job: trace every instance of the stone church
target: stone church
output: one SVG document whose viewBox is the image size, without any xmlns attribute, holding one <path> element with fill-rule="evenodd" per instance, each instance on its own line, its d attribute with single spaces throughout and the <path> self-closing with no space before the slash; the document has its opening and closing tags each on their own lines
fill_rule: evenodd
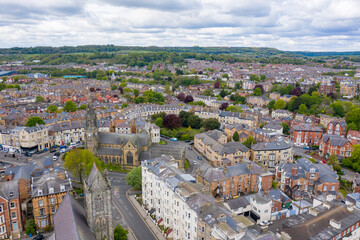
<svg viewBox="0 0 360 240">
<path fill-rule="evenodd" d="M 179 166 L 182 167 L 185 159 L 185 148 L 178 145 L 170 147 L 166 145 L 153 144 L 151 140 L 151 136 L 148 132 L 144 130 L 139 133 L 128 134 L 108 132 L 100 132 L 98 131 L 96 114 L 92 105 L 92 101 L 90 96 L 88 96 L 88 101 L 85 128 L 85 146 L 89 151 L 98 156 L 100 160 L 107 164 L 111 164 L 121 166 L 125 169 L 129 170 L 134 167 L 139 166 L 141 161 L 155 157 L 159 157 L 164 153 L 175 160 L 179 161 Z"/>
</svg>

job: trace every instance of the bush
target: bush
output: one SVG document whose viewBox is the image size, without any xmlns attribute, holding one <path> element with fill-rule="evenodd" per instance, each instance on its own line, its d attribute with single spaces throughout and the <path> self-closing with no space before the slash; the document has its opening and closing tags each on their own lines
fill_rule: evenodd
<svg viewBox="0 0 360 240">
<path fill-rule="evenodd" d="M 25 228 L 25 232 L 27 235 L 34 234 L 36 231 L 36 227 L 34 219 L 28 219 L 26 222 Z"/>
</svg>

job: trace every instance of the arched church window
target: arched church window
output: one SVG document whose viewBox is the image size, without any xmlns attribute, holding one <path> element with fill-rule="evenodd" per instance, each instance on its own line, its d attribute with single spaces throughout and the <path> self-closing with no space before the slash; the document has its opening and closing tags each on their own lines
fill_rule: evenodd
<svg viewBox="0 0 360 240">
<path fill-rule="evenodd" d="M 126 157 L 127 159 L 127 164 L 133 164 L 133 155 L 129 150 Z"/>
<path fill-rule="evenodd" d="M 95 208 L 97 211 L 103 209 L 103 200 L 101 195 L 97 195 L 95 199 Z"/>
</svg>

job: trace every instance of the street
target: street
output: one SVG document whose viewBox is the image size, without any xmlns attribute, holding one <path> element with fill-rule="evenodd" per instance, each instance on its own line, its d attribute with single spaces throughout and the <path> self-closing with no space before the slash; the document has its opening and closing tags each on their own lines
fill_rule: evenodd
<svg viewBox="0 0 360 240">
<path fill-rule="evenodd" d="M 126 228 L 130 228 L 138 240 L 146 239 L 147 240 L 156 240 L 158 239 L 152 231 L 148 227 L 145 223 L 144 220 L 138 213 L 130 202 L 127 196 L 127 193 L 131 187 L 127 185 L 125 179 L 126 173 L 110 172 L 108 177 L 111 182 L 113 194 L 112 198 L 114 206 L 113 207 L 113 212 L 114 226 L 119 224 Z M 129 235 L 132 234 L 129 230 Z"/>
</svg>

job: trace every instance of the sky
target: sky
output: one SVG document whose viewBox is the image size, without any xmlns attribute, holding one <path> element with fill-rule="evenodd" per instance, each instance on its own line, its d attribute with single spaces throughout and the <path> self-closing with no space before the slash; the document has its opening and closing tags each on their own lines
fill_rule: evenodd
<svg viewBox="0 0 360 240">
<path fill-rule="evenodd" d="M 101 0 L 0 0 L 0 48 L 17 47 L 97 45 L 110 44 L 122 46 L 195 46 L 270 47 L 282 50 L 299 51 L 360 51 L 360 0 Z"/>
</svg>

